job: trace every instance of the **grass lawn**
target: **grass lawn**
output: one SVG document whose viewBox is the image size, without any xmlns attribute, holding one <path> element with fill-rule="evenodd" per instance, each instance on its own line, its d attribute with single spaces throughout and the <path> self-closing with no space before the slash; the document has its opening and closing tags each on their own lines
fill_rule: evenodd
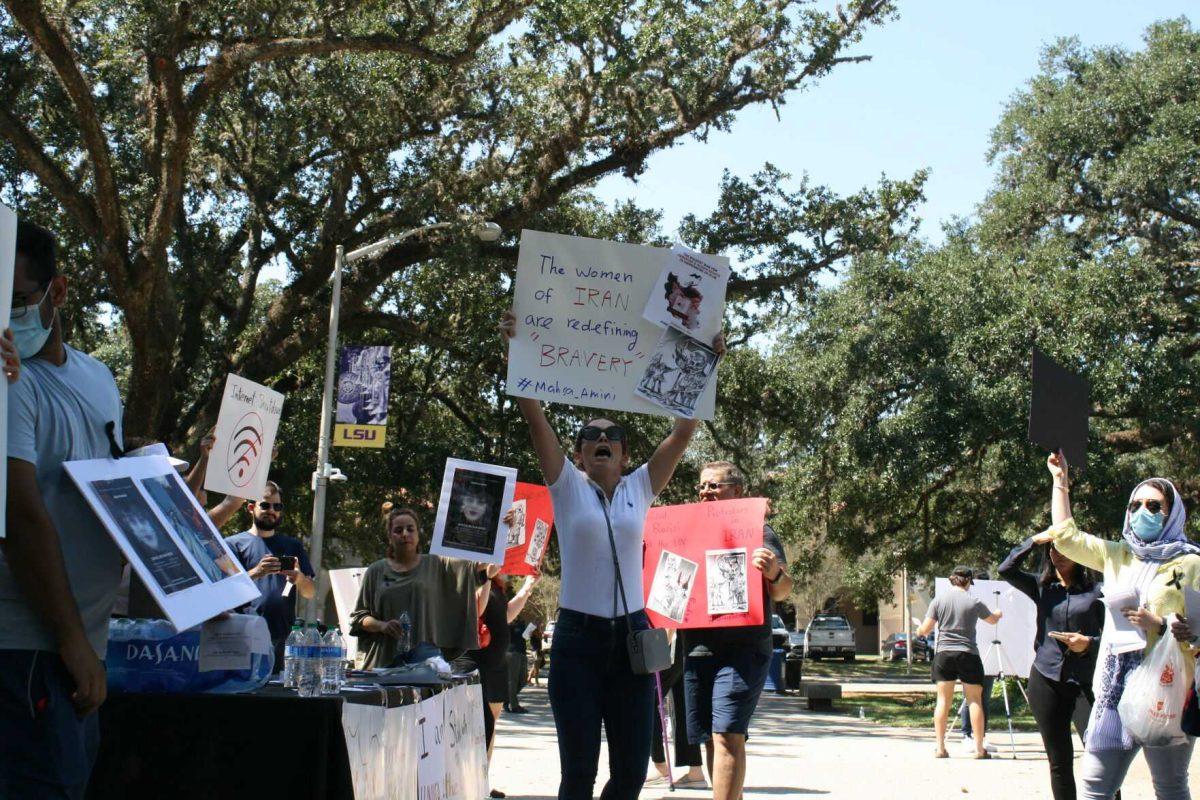
<svg viewBox="0 0 1200 800">
<path fill-rule="evenodd" d="M 835 706 L 837 711 L 852 716 L 858 716 L 860 706 L 866 718 L 885 725 L 914 728 L 932 728 L 932 716 L 935 700 L 933 694 L 917 695 L 901 695 L 861 694 L 844 696 Z M 1018 689 L 1010 683 L 1009 700 L 1012 712 L 1014 730 L 1036 731 L 1036 725 L 1028 707 Z M 1001 687 L 997 682 L 989 706 L 989 729 L 993 731 L 1007 731 Z M 951 713 L 951 730 L 957 729 L 958 695 Z"/>
</svg>

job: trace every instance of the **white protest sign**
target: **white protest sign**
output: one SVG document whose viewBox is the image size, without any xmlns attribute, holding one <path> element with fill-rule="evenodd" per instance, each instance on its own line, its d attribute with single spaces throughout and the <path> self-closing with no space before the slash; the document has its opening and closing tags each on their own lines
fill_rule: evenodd
<svg viewBox="0 0 1200 800">
<path fill-rule="evenodd" d="M 446 726 L 444 730 L 445 762 L 446 771 L 445 800 L 473 800 L 487 796 L 488 788 L 486 784 L 487 764 L 487 753 L 482 694 L 482 687 L 478 684 L 463 684 L 443 691 Z"/>
<path fill-rule="evenodd" d="M 260 593 L 196 499 L 165 456 L 65 462 L 64 468 L 142 582 L 179 632 L 258 598 Z"/>
<path fill-rule="evenodd" d="M 438 509 L 430 549 L 431 554 L 496 564 L 504 564 L 507 533 L 502 533 L 504 513 L 512 506 L 516 487 L 517 469 L 456 459 L 447 459 Z"/>
<path fill-rule="evenodd" d="M 332 592 L 334 596 L 335 606 L 341 627 L 346 636 L 347 646 L 347 660 L 355 661 L 358 650 L 358 637 L 349 634 L 351 615 L 356 606 L 361 586 L 362 576 L 368 567 L 360 566 L 329 571 Z"/>
<path fill-rule="evenodd" d="M 642 315 L 652 292 L 659 292 L 658 279 L 670 251 L 660 248 L 523 230 L 515 280 L 513 309 L 517 319 L 516 335 L 510 342 L 506 390 L 509 395 L 606 409 L 649 414 L 669 414 L 667 409 L 636 396 L 635 390 L 664 331 Z M 694 405 L 696 419 L 712 419 L 715 407 L 716 379 L 710 380 Z M 728 271 L 728 260 L 718 256 L 704 256 Z"/>
<path fill-rule="evenodd" d="M 1028 678 L 1033 662 L 1037 620 L 1037 607 L 1030 598 L 1004 581 L 976 580 L 968 589 L 969 594 L 983 603 L 991 611 L 1002 610 L 1003 615 L 997 626 L 980 621 L 976 625 L 976 643 L 983 662 L 986 675 L 997 676 L 1002 668 L 1006 675 Z M 935 580 L 935 596 L 941 597 L 956 590 L 945 577 Z"/>
<path fill-rule="evenodd" d="M 418 747 L 417 752 L 418 800 L 443 800 L 446 771 L 444 740 L 444 716 L 443 703 L 444 693 L 440 693 L 420 702 L 417 713 Z"/>
<path fill-rule="evenodd" d="M 398 707 L 388 708 L 384 711 L 384 726 L 381 753 L 384 766 L 383 770 L 385 791 L 380 798 L 411 797 L 417 794 L 418 778 L 418 765 L 416 755 L 419 751 L 419 742 L 417 722 L 420 705 L 410 704 Z M 361 796 L 355 793 L 356 800 Z"/>
<path fill-rule="evenodd" d="M 205 482 L 205 490 L 252 500 L 260 499 L 265 491 L 274 444 L 284 401 L 284 395 L 231 373 L 227 378 L 215 433 L 217 443 L 211 456 Z"/>
<path fill-rule="evenodd" d="M 17 220 L 16 213 L 0 203 L 0 320 L 4 323 L 0 330 L 9 326 L 10 317 L 16 242 Z M 4 377 L 0 375 L 0 453 L 7 454 L 8 384 Z M 7 458 L 0 458 L 0 539 L 5 537 L 7 471 Z"/>
</svg>

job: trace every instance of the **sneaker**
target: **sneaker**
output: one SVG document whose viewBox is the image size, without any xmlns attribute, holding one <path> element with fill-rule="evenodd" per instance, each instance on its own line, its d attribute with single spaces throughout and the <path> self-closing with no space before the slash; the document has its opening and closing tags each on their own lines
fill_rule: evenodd
<svg viewBox="0 0 1200 800">
<path fill-rule="evenodd" d="M 983 747 L 986 752 L 990 753 L 994 753 L 998 752 L 998 748 L 992 744 L 985 738 L 983 743 Z"/>
<path fill-rule="evenodd" d="M 968 736 L 963 736 L 961 742 L 961 747 L 964 753 L 973 754 L 976 752 L 973 738 Z"/>
</svg>

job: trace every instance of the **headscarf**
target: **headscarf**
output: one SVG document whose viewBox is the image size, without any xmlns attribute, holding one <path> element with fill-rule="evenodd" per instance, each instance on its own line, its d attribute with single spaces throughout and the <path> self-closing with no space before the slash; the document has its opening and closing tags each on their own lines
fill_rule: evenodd
<svg viewBox="0 0 1200 800">
<path fill-rule="evenodd" d="M 1125 541 L 1137 558 L 1144 561 L 1161 562 L 1169 561 L 1185 554 L 1200 554 L 1200 547 L 1188 540 L 1185 532 L 1186 510 L 1177 490 L 1169 480 L 1162 478 L 1152 478 L 1138 484 L 1131 493 L 1129 502 L 1131 503 L 1138 490 L 1153 480 L 1160 480 L 1170 486 L 1172 496 L 1168 498 L 1171 504 L 1170 512 L 1164 524 L 1162 536 L 1153 543 L 1145 543 L 1132 532 L 1130 525 L 1131 514 L 1127 504 L 1122 534 Z"/>
</svg>

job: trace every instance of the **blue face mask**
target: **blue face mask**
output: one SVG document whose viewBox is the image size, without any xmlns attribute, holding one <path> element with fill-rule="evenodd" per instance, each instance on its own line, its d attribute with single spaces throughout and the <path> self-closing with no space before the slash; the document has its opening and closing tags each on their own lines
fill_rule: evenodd
<svg viewBox="0 0 1200 800">
<path fill-rule="evenodd" d="M 1130 516 L 1129 523 L 1131 530 L 1137 538 L 1146 543 L 1152 543 L 1157 541 L 1162 537 L 1165 520 L 1165 513 L 1152 513 L 1143 507 Z"/>
<path fill-rule="evenodd" d="M 53 322 L 53 315 L 49 327 L 43 327 L 41 320 L 41 308 L 42 300 L 38 303 L 24 307 L 24 312 L 11 319 L 9 326 L 13 336 L 13 341 L 21 359 L 28 359 L 33 357 L 42 350 L 52 330 Z M 48 290 L 42 298 L 43 302 L 49 295 Z"/>
</svg>

